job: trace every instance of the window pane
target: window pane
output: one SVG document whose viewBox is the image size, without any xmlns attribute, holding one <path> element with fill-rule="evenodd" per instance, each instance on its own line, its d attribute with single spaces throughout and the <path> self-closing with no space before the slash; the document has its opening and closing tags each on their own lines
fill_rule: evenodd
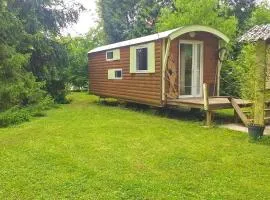
<svg viewBox="0 0 270 200">
<path fill-rule="evenodd" d="M 199 95 L 201 91 L 201 69 L 200 71 L 201 65 L 201 45 L 199 44 L 196 45 L 197 51 L 197 61 L 195 71 L 196 81 L 195 85 L 196 89 L 195 87 L 196 91 L 196 95 Z"/>
<path fill-rule="evenodd" d="M 138 71 L 143 70 L 148 70 L 148 64 L 147 60 L 148 62 L 147 55 L 148 57 L 147 53 L 148 54 L 147 48 L 140 48 L 142 49 L 137 49 L 136 52 L 136 68 Z"/>
<path fill-rule="evenodd" d="M 115 73 L 115 78 L 121 78 L 122 76 L 122 71 L 120 70 L 116 70 Z"/>
<path fill-rule="evenodd" d="M 107 52 L 107 59 L 113 59 L 113 51 L 109 51 L 111 52 Z"/>
<path fill-rule="evenodd" d="M 180 87 L 180 94 L 183 95 L 191 95 L 192 93 L 192 63 L 193 51 L 192 44 L 181 44 L 180 49 L 181 50 L 180 55 L 180 62 L 181 60 L 180 67 L 181 65 L 180 76 L 181 80 Z"/>
</svg>

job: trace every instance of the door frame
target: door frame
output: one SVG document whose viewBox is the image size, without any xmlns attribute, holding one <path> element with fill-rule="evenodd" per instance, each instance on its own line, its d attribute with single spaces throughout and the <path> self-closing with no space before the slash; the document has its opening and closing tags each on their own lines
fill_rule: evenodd
<svg viewBox="0 0 270 200">
<path fill-rule="evenodd" d="M 178 55 L 179 59 L 178 70 L 179 71 L 178 75 L 179 79 L 178 77 L 179 98 L 185 98 L 198 97 L 202 97 L 203 83 L 203 78 L 204 60 L 204 42 L 199 40 L 179 40 L 179 50 Z M 193 45 L 192 48 L 193 54 L 194 56 L 194 45 L 200 44 L 201 45 L 200 58 L 200 83 L 201 87 L 200 94 L 195 96 L 193 94 L 189 95 L 181 95 L 181 44 L 191 44 Z M 198 60 L 197 59 L 197 57 L 193 56 L 192 60 L 192 84 L 194 84 L 193 75 L 194 65 L 194 61 Z M 193 91 L 193 88 L 192 89 Z"/>
</svg>

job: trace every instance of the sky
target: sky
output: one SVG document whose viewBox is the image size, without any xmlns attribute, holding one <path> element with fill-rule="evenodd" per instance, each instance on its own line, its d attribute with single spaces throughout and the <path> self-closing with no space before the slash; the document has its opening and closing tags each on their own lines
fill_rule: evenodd
<svg viewBox="0 0 270 200">
<path fill-rule="evenodd" d="M 98 23 L 96 23 L 98 18 L 96 9 L 96 0 L 76 0 L 74 1 L 81 3 L 86 9 L 86 11 L 85 11 L 80 15 L 78 23 L 73 25 L 74 26 L 70 27 L 64 31 L 65 36 L 66 35 L 69 34 L 72 36 L 76 36 L 87 33 L 91 27 L 93 27 Z M 258 2 L 261 2 L 263 0 L 258 0 Z M 64 0 L 68 2 L 71 0 L 66 0 Z M 268 0 L 269 1 L 270 3 L 270 0 Z M 73 2 L 74 0 L 72 0 Z"/>
<path fill-rule="evenodd" d="M 78 23 L 64 30 L 64 35 L 69 34 L 72 36 L 78 36 L 78 35 L 87 33 L 91 27 L 93 27 L 98 23 L 96 23 L 98 18 L 96 9 L 96 0 L 76 0 L 76 2 L 78 2 L 82 4 L 86 9 L 86 11 L 82 12 L 80 15 Z M 70 0 L 66 0 L 67 2 Z"/>
</svg>

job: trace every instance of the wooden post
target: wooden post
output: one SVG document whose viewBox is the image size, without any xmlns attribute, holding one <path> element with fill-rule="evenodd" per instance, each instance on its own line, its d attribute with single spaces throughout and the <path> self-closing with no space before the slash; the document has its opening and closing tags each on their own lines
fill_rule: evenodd
<svg viewBox="0 0 270 200">
<path fill-rule="evenodd" d="M 230 103 L 231 102 L 234 109 L 236 113 L 237 113 L 239 117 L 245 125 L 246 126 L 248 126 L 248 120 L 245 114 L 244 114 L 234 98 L 229 98 Z"/>
<path fill-rule="evenodd" d="M 239 117 L 237 112 L 236 111 L 235 109 L 234 112 L 234 123 L 239 123 Z"/>
<path fill-rule="evenodd" d="M 265 98 L 265 92 L 266 72 L 266 45 L 265 41 L 257 41 L 256 48 L 256 61 L 257 65 L 255 68 L 255 80 L 256 78 L 255 85 L 255 89 L 254 108 L 254 124 L 261 125 L 263 126 L 265 124 L 264 119 L 264 112 L 265 102 L 264 104 Z"/>
<path fill-rule="evenodd" d="M 205 82 L 203 85 L 204 99 L 204 109 L 206 112 L 206 126 L 211 126 L 212 118 L 212 113 L 209 109 L 209 105 L 208 86 Z"/>
<path fill-rule="evenodd" d="M 221 60 L 218 61 L 217 74 L 217 78 L 216 76 L 217 80 L 217 96 L 220 96 L 220 84 L 221 74 L 222 62 L 225 56 L 226 50 L 224 50 L 224 52 L 223 50 L 219 56 Z M 219 42 L 219 49 L 223 48 L 222 47 L 222 43 L 223 43 L 220 39 Z"/>
</svg>

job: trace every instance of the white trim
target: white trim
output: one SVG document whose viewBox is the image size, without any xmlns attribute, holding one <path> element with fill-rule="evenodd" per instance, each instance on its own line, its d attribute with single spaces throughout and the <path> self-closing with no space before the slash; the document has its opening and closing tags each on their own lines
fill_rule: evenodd
<svg viewBox="0 0 270 200">
<path fill-rule="evenodd" d="M 108 69 L 108 80 L 122 80 L 123 78 L 123 72 L 122 68 L 117 68 L 119 69 Z M 121 71 L 121 77 L 117 78 L 119 77 L 115 77 L 115 72 L 117 71 Z M 112 72 L 114 73 L 114 77 L 109 77 L 109 73 Z"/>
<path fill-rule="evenodd" d="M 179 49 L 178 56 L 179 60 L 178 71 L 178 86 L 179 98 L 183 98 L 198 97 L 202 97 L 203 76 L 204 64 L 204 43 L 203 41 L 195 40 L 179 40 Z M 197 55 L 195 52 L 197 52 L 197 50 L 193 47 L 197 44 L 199 44 L 201 45 L 200 58 L 200 84 L 201 88 L 200 93 L 199 95 L 190 94 L 192 95 L 181 95 L 181 55 L 180 57 L 181 49 L 181 44 L 192 44 L 192 49 L 193 53 L 192 57 L 192 84 L 194 84 L 194 79 L 193 74 L 195 59 L 197 60 L 197 57 L 194 56 L 194 53 Z M 192 87 L 191 90 L 193 90 L 193 86 L 190 87 Z M 194 92 L 192 91 L 191 91 L 192 93 Z"/>
<path fill-rule="evenodd" d="M 144 44 L 130 47 L 130 73 L 139 74 L 151 74 L 155 73 L 155 67 L 156 69 L 155 62 L 155 42 L 151 42 L 151 43 Z M 137 50 L 139 50 L 140 49 L 146 49 L 147 51 L 147 69 L 145 70 L 137 70 Z"/>
<path fill-rule="evenodd" d="M 106 61 L 113 61 L 114 59 L 114 50 L 108 50 L 110 51 L 106 51 Z M 108 58 L 108 53 L 113 53 L 113 58 Z"/>
<path fill-rule="evenodd" d="M 192 26 L 181 27 L 176 29 L 170 30 L 163 32 L 147 36 L 121 42 L 108 45 L 99 47 L 92 50 L 87 53 L 93 53 L 107 50 L 116 49 L 122 47 L 136 45 L 150 42 L 155 41 L 159 39 L 169 38 L 172 40 L 186 33 L 191 32 L 207 32 L 217 36 L 218 37 L 222 39 L 227 43 L 231 40 L 226 36 L 226 35 L 215 29 L 210 27 L 198 25 L 190 25 Z"/>
<path fill-rule="evenodd" d="M 112 61 L 120 60 L 120 49 L 118 48 L 119 49 L 115 49 L 106 51 L 106 61 L 109 61 L 107 62 Z M 113 53 L 113 58 L 108 58 L 108 53 L 112 53 L 111 52 Z"/>
<path fill-rule="evenodd" d="M 162 42 L 162 81 L 161 79 L 162 83 L 162 101 L 165 101 L 166 96 L 165 92 L 166 82 L 166 62 L 165 64 L 166 57 L 165 59 L 166 54 L 166 39 L 163 39 Z M 168 43 L 169 41 L 169 40 L 167 41 Z"/>
<path fill-rule="evenodd" d="M 173 32 L 169 35 L 170 39 L 172 40 L 184 34 L 191 32 L 207 32 L 217 36 L 218 37 L 222 39 L 227 43 L 231 40 L 226 36 L 226 35 L 219 31 L 213 28 L 205 26 L 199 25 L 190 25 L 192 26 L 188 26 L 180 28 Z"/>
<path fill-rule="evenodd" d="M 134 49 L 135 50 L 134 53 L 135 55 L 134 56 L 135 72 L 136 73 L 149 73 L 149 46 L 148 44 L 144 44 L 144 45 L 135 46 Z M 147 69 L 145 70 L 137 70 L 137 50 L 140 49 L 147 49 L 147 59 L 146 64 L 147 62 Z"/>
</svg>

